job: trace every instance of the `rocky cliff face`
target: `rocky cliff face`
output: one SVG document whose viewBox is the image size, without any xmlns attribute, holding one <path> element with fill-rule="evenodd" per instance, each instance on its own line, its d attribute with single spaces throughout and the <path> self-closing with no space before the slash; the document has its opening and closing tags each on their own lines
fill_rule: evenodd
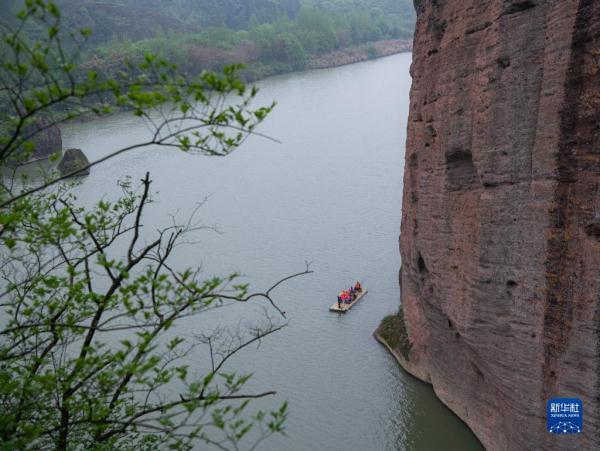
<svg viewBox="0 0 600 451">
<path fill-rule="evenodd" d="M 411 102 L 407 142 L 401 239 L 402 269 L 402 304 L 411 350 L 403 365 L 412 373 L 431 382 L 438 396 L 470 426 L 486 447 L 493 450 L 600 449 L 600 0 L 422 0 L 414 2 L 418 15 L 413 54 Z M 555 436 L 546 432 L 545 403 L 552 396 L 581 398 L 584 405 L 584 432 L 576 436 Z"/>
</svg>

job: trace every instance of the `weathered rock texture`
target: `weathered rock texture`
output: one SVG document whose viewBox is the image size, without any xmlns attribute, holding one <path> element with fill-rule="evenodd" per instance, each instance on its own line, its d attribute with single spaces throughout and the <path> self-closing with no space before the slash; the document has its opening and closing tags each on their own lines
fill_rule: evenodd
<svg viewBox="0 0 600 451">
<path fill-rule="evenodd" d="M 418 15 L 413 54 L 411 104 L 408 130 L 401 240 L 402 268 L 402 303 L 411 350 L 404 367 L 416 375 L 431 382 L 438 396 L 470 426 L 485 446 L 493 450 L 600 449 L 600 0 L 415 0 Z M 584 405 L 584 432 L 576 436 L 555 436 L 545 432 L 545 405 L 549 396 L 580 397 Z"/>
<path fill-rule="evenodd" d="M 75 175 L 78 176 L 89 175 L 90 171 L 88 167 L 90 163 L 88 159 L 81 149 L 73 148 L 68 148 L 65 152 L 61 160 L 58 165 L 58 169 L 62 175 L 68 175 L 78 171 Z"/>
</svg>

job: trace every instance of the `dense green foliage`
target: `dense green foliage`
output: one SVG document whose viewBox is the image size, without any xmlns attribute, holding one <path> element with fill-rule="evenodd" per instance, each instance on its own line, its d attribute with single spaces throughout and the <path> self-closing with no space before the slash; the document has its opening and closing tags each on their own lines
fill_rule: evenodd
<svg viewBox="0 0 600 451">
<path fill-rule="evenodd" d="M 108 0 L 100 2 L 91 0 L 56 0 L 62 12 L 64 27 L 75 30 L 86 28 L 95 30 L 88 40 L 88 47 L 82 57 L 87 60 L 88 67 L 113 73 L 122 68 L 124 61 L 142 58 L 145 53 L 152 52 L 168 58 L 182 70 L 195 75 L 204 69 L 219 70 L 229 64 L 244 64 L 248 69 L 242 74 L 245 78 L 254 79 L 271 74 L 297 70 L 309 67 L 310 59 L 332 52 L 383 40 L 412 39 L 415 17 L 412 0 L 136 0 Z M 17 9 L 24 0 L 4 0 L 0 5 L 0 18 L 10 18 L 9 11 Z M 367 57 L 371 58 L 379 55 L 370 47 Z"/>
<path fill-rule="evenodd" d="M 203 69 L 219 69 L 228 64 L 241 63 L 248 65 L 254 78 L 271 73 L 297 70 L 307 67 L 307 58 L 380 40 L 411 39 L 415 18 L 412 0 L 118 0 L 100 2 L 85 0 L 58 0 L 64 11 L 66 23 L 75 28 L 91 28 L 95 30 L 89 41 L 93 46 L 86 55 L 97 69 L 105 70 L 119 68 L 124 60 L 139 57 L 148 51 L 167 56 L 187 72 L 196 73 Z M 373 51 L 369 56 L 377 56 Z"/>
<path fill-rule="evenodd" d="M 184 21 L 189 24 L 203 27 L 218 26 L 224 26 L 236 30 L 249 28 L 251 23 L 267 23 L 275 21 L 280 17 L 285 16 L 291 19 L 295 17 L 300 9 L 301 0 L 174 0 L 170 2 L 165 2 L 149 0 L 133 0 L 139 5 L 154 6 L 155 10 L 166 9 L 175 17 L 185 17 Z"/>
<path fill-rule="evenodd" d="M 91 166 L 135 148 L 159 146 L 214 156 L 227 156 L 270 112 L 273 106 L 251 107 L 257 89 L 249 89 L 236 77 L 236 67 L 227 67 L 221 74 L 205 72 L 193 79 L 180 74 L 175 66 L 147 52 L 139 64 L 127 63 L 114 77 L 79 65 L 79 54 L 89 30 L 64 30 L 60 10 L 49 0 L 26 0 L 25 7 L 11 25 L 0 30 L 0 170 L 0 342 L 0 449 L 188 449 L 200 443 L 222 449 L 251 448 L 266 437 L 284 431 L 286 404 L 268 413 L 248 408 L 251 399 L 274 395 L 273 391 L 259 392 L 246 391 L 249 374 L 228 370 L 229 361 L 245 348 L 284 326 L 267 316 L 262 323 L 236 329 L 200 327 L 193 336 L 179 337 L 177 327 L 183 318 L 206 313 L 227 305 L 265 299 L 278 315 L 284 316 L 271 297 L 271 291 L 293 275 L 280 280 L 264 293 L 249 294 L 248 285 L 239 281 L 239 274 L 202 278 L 201 268 L 179 267 L 172 253 L 184 236 L 198 230 L 194 218 L 174 219 L 158 231 L 143 229 L 143 218 L 149 213 L 152 196 L 150 175 L 140 173 L 141 184 L 128 179 L 119 182 L 123 195 L 109 200 L 100 194 L 83 208 L 66 179 L 84 168 L 62 177 L 54 173 L 21 181 L 11 168 L 28 157 L 37 134 L 66 120 L 88 114 L 107 115 L 122 106 L 146 122 L 153 132 L 148 141 L 117 149 Z"/>
</svg>

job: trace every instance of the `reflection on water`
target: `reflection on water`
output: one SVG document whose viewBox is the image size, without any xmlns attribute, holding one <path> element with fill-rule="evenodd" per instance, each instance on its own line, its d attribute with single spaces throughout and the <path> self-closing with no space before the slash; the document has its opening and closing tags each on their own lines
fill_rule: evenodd
<svg viewBox="0 0 600 451">
<path fill-rule="evenodd" d="M 268 103 L 275 98 L 279 105 L 260 131 L 283 141 L 281 145 L 252 136 L 237 152 L 224 159 L 202 157 L 156 148 L 137 150 L 95 168 L 76 190 L 83 201 L 117 194 L 116 179 L 129 174 L 137 180 L 149 169 L 157 199 L 144 217 L 146 233 L 170 222 L 169 214 L 185 215 L 209 194 L 211 199 L 200 210 L 203 224 L 217 224 L 222 234 L 203 233 L 195 237 L 199 243 L 178 249 L 177 260 L 181 267 L 202 264 L 206 275 L 241 270 L 256 289 L 263 289 L 281 277 L 303 269 L 305 260 L 312 261 L 315 274 L 290 281 L 273 294 L 290 319 L 288 327 L 236 359 L 235 368 L 255 374 L 250 386 L 256 390 L 275 389 L 280 394 L 274 399 L 260 401 L 263 407 L 276 407 L 286 398 L 291 403 L 287 437 L 266 441 L 262 449 L 282 450 L 477 449 L 481 447 L 466 427 L 436 399 L 430 387 L 402 372 L 388 352 L 371 337 L 381 318 L 399 309 L 398 270 L 399 266 L 398 235 L 400 222 L 405 133 L 408 107 L 410 53 L 330 70 L 312 71 L 263 80 L 258 102 Z M 91 160 L 147 137 L 148 130 L 134 119 L 121 115 L 86 124 L 73 124 L 62 130 L 65 147 L 81 147 Z M 218 315 L 187 319 L 177 330 L 186 336 L 256 315 L 253 305 L 219 311 Z M 337 292 L 359 279 L 370 293 L 344 317 L 327 311 Z M 202 362 L 191 362 L 199 369 Z"/>
</svg>

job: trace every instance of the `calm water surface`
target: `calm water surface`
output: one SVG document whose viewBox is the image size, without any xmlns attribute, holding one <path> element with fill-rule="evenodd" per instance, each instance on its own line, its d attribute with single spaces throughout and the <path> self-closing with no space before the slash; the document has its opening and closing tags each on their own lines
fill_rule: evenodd
<svg viewBox="0 0 600 451">
<path fill-rule="evenodd" d="M 144 218 L 147 233 L 169 223 L 171 213 L 184 219 L 195 204 L 210 196 L 199 216 L 205 225 L 217 225 L 221 233 L 204 232 L 194 236 L 196 244 L 179 248 L 175 264 L 180 268 L 202 264 L 207 276 L 241 270 L 256 289 L 265 288 L 284 275 L 303 270 L 305 260 L 313 261 L 314 274 L 288 282 L 274 294 L 279 304 L 287 312 L 290 325 L 239 357 L 230 368 L 254 373 L 250 388 L 257 390 L 277 389 L 278 397 L 261 401 L 261 408 L 275 407 L 287 399 L 291 405 L 287 437 L 266 441 L 261 450 L 457 450 L 480 449 L 480 445 L 466 427 L 436 399 L 430 387 L 402 372 L 388 352 L 371 337 L 383 316 L 396 312 L 399 305 L 398 269 L 400 265 L 398 246 L 406 126 L 408 107 L 410 53 L 334 69 L 305 72 L 267 79 L 260 83 L 259 104 L 277 100 L 278 106 L 260 131 L 280 140 L 282 145 L 254 137 L 225 159 L 201 157 L 163 149 L 137 150 L 96 167 L 78 189 L 82 200 L 118 194 L 115 181 L 126 174 L 138 179 L 150 170 L 157 199 Z M 82 148 L 92 160 L 125 145 L 148 138 L 146 127 L 128 116 L 121 115 L 90 123 L 70 125 L 63 130 L 64 146 Z M 218 316 L 192 319 L 182 324 L 177 332 L 189 336 L 216 325 L 236 323 L 257 313 L 253 306 L 220 310 Z M 359 279 L 370 293 L 345 316 L 327 312 L 338 291 Z M 203 355 L 193 365 L 202 366 Z"/>
</svg>

